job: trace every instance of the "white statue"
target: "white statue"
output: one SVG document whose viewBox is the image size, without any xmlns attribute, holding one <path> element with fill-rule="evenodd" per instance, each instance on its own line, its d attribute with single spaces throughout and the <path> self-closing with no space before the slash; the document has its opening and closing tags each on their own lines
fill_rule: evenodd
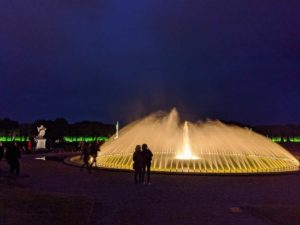
<svg viewBox="0 0 300 225">
<path fill-rule="evenodd" d="M 37 139 L 43 139 L 45 135 L 46 131 L 46 128 L 42 125 L 38 127 L 37 128 L 38 134 Z"/>
<path fill-rule="evenodd" d="M 46 132 L 46 128 L 42 125 L 38 127 L 37 128 L 38 134 L 36 138 L 35 139 L 37 143 L 36 145 L 36 149 L 45 149 L 46 147 L 46 139 L 44 137 Z"/>
</svg>

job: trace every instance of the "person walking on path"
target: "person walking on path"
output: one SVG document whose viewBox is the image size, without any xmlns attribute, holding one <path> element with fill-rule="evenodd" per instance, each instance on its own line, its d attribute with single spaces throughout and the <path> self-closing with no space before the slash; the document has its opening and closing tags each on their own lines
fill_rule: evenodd
<svg viewBox="0 0 300 225">
<path fill-rule="evenodd" d="M 143 144 L 142 147 L 142 153 L 144 160 L 144 164 L 142 168 L 142 180 L 144 183 L 145 185 L 145 174 L 147 171 L 147 184 L 150 184 L 150 177 L 151 169 L 151 165 L 153 154 L 149 148 L 148 148 L 147 144 Z"/>
<path fill-rule="evenodd" d="M 95 167 L 97 167 L 97 161 L 98 151 L 100 151 L 100 147 L 98 143 L 99 142 L 94 142 L 93 144 L 92 142 L 90 149 L 91 149 L 92 163 L 90 165 L 91 169 L 94 163 Z"/>
<path fill-rule="evenodd" d="M 32 142 L 30 139 L 27 144 L 27 149 L 30 153 L 32 150 Z"/>
<path fill-rule="evenodd" d="M 15 142 L 7 148 L 6 156 L 5 154 L 7 160 L 10 167 L 10 172 L 12 173 L 16 172 L 17 177 L 20 173 L 20 166 L 19 159 L 21 156 L 20 150 L 17 144 L 17 142 Z"/>
<path fill-rule="evenodd" d="M 2 142 L 0 142 L 0 163 L 4 157 L 5 151 L 5 150 L 4 146 Z"/>
<path fill-rule="evenodd" d="M 133 161 L 134 177 L 134 181 L 137 185 L 137 183 L 142 183 L 142 168 L 144 163 L 144 159 L 141 150 L 141 146 L 139 145 L 137 145 L 135 149 L 135 151 L 133 155 Z"/>
<path fill-rule="evenodd" d="M 0 142 L 0 162 L 4 157 L 5 150 L 4 152 L 5 149 L 4 146 L 2 142 Z"/>
<path fill-rule="evenodd" d="M 84 141 L 80 141 L 78 145 L 76 150 L 80 152 L 82 152 L 84 147 L 85 143 Z"/>
<path fill-rule="evenodd" d="M 89 164 L 90 156 L 90 152 L 89 145 L 86 143 L 84 143 L 82 147 L 81 159 L 83 160 L 83 166 L 82 164 L 81 170 L 85 167 L 87 168 L 89 172 L 91 172 Z"/>
</svg>

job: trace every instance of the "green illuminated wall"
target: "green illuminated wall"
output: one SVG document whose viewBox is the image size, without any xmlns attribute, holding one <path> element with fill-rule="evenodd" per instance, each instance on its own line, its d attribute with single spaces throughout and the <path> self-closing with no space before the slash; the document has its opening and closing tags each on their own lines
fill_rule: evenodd
<svg viewBox="0 0 300 225">
<path fill-rule="evenodd" d="M 86 142 L 90 142 L 99 141 L 104 142 L 108 140 L 108 138 L 106 137 L 98 136 L 100 137 L 83 136 L 77 137 L 71 136 L 67 136 L 63 138 L 64 141 L 70 143 L 75 142 L 79 142 L 83 141 Z M 27 142 L 31 139 L 29 137 L 21 136 L 11 137 L 13 136 L 0 136 L 0 142 L 10 142 L 14 141 L 19 142 Z M 277 143 L 284 142 L 289 142 L 296 143 L 300 143 L 300 136 L 296 136 L 294 137 L 271 137 L 270 139 L 274 142 L 279 142 Z"/>
<path fill-rule="evenodd" d="M 65 137 L 62 139 L 66 142 L 72 143 L 73 142 L 80 142 L 82 141 L 87 142 L 102 141 L 100 142 L 106 141 L 109 139 L 106 137 L 85 137 L 83 136 L 79 137 L 75 137 L 67 136 L 69 137 Z M 21 142 L 27 142 L 31 139 L 29 137 L 21 136 L 12 137 L 10 136 L 0 136 L 0 142 L 14 142 L 12 141 Z"/>
<path fill-rule="evenodd" d="M 76 137 L 66 136 L 68 137 L 64 137 L 64 141 L 67 142 L 71 143 L 74 142 L 80 142 L 82 141 L 87 142 L 102 141 L 100 142 L 106 141 L 109 139 L 106 137 L 83 137 L 85 136 Z"/>
<path fill-rule="evenodd" d="M 289 142 L 300 143 L 300 136 L 296 136 L 298 137 L 271 137 L 271 140 L 274 142 Z"/>
<path fill-rule="evenodd" d="M 29 137 L 19 136 L 14 137 L 8 136 L 0 136 L 0 142 L 10 142 L 14 141 L 19 142 L 27 142 L 29 141 Z"/>
</svg>

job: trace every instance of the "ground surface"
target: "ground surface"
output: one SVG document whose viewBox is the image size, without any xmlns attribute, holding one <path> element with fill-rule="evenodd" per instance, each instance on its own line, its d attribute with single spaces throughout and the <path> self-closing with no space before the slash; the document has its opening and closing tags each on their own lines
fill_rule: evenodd
<svg viewBox="0 0 300 225">
<path fill-rule="evenodd" d="M 152 179 L 152 185 L 134 185 L 133 180 L 133 174 L 124 172 L 101 171 L 94 171 L 90 174 L 85 170 L 81 172 L 79 168 L 66 165 L 61 162 L 36 160 L 34 156 L 26 156 L 21 160 L 22 172 L 21 178 L 9 178 L 2 175 L 1 183 L 9 179 L 12 185 L 18 185 L 34 191 L 51 193 L 55 195 L 72 195 L 94 202 L 88 224 L 119 225 L 249 225 L 281 224 L 294 225 L 300 225 L 299 209 L 300 203 L 300 173 L 284 175 L 256 176 L 195 176 L 165 175 L 153 174 Z M 0 161 L 0 169 L 4 175 L 7 167 L 5 161 Z M 26 222 L 19 225 L 32 225 Z M 88 207 L 83 204 L 81 208 Z"/>
<path fill-rule="evenodd" d="M 0 224 L 11 225 L 29 224 L 32 225 L 58 225 L 62 224 L 75 225 L 84 225 L 88 223 L 90 213 L 93 206 L 93 201 L 91 201 L 86 198 L 62 194 L 55 194 L 37 191 L 19 186 L 9 180 L 5 182 L 2 180 L 0 187 L 1 192 L 0 197 Z"/>
</svg>

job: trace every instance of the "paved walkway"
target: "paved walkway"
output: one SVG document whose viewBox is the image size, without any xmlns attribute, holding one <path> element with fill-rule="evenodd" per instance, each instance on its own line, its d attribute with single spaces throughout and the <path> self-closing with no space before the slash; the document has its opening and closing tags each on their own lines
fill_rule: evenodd
<svg viewBox="0 0 300 225">
<path fill-rule="evenodd" d="M 34 155 L 21 159 L 22 174 L 29 177 L 18 178 L 16 182 L 29 188 L 50 192 L 55 192 L 82 195 L 95 200 L 95 205 L 90 224 L 115 225 L 237 225 L 265 225 L 264 221 L 246 212 L 234 213 L 230 208 L 250 205 L 289 204 L 300 204 L 300 173 L 287 175 L 255 176 L 193 176 L 171 175 L 152 175 L 152 185 L 134 185 L 132 173 L 95 170 L 90 174 L 85 170 L 81 172 L 79 168 L 66 165 L 61 162 L 36 160 Z M 3 160 L 0 164 L 0 170 L 7 170 L 6 164 Z"/>
</svg>

